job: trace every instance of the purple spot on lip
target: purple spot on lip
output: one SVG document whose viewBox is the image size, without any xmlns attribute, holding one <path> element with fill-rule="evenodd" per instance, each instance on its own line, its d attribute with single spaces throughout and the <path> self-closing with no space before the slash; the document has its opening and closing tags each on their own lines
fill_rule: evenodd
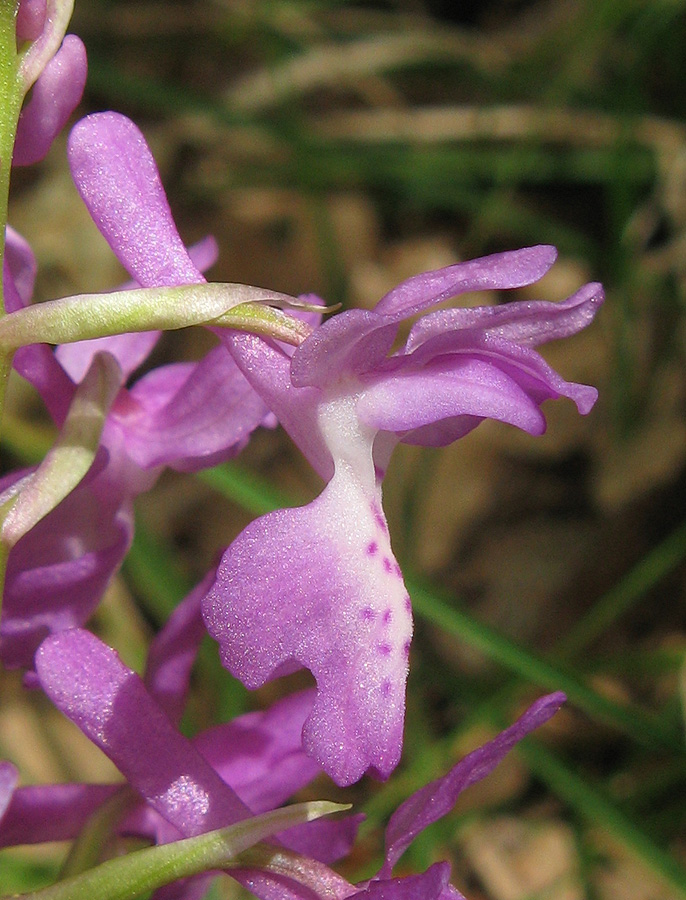
<svg viewBox="0 0 686 900">
<path fill-rule="evenodd" d="M 384 625 L 388 625 L 391 621 L 392 617 L 392 610 L 389 608 L 384 611 L 382 620 L 384 624 Z"/>
<path fill-rule="evenodd" d="M 403 649 L 404 654 L 406 657 L 409 656 L 411 644 L 409 640 L 405 642 Z"/>
<path fill-rule="evenodd" d="M 394 567 L 394 570 L 397 577 L 402 578 L 402 571 L 399 564 L 398 564 L 396 560 Z"/>
<path fill-rule="evenodd" d="M 370 556 L 374 556 L 378 551 L 378 545 L 376 541 L 373 541 L 368 544 L 367 549 L 367 554 Z"/>
<path fill-rule="evenodd" d="M 386 656 L 390 656 L 392 648 L 390 644 L 385 642 L 377 645 L 377 648 L 381 655 Z"/>
<path fill-rule="evenodd" d="M 371 511 L 374 517 L 376 523 L 383 533 L 386 534 L 388 533 L 388 529 L 386 521 L 382 511 L 376 503 L 377 502 L 372 502 L 371 507 Z"/>
<path fill-rule="evenodd" d="M 381 688 L 381 692 L 383 696 L 388 696 L 391 692 L 391 682 L 389 679 L 385 679 L 382 684 Z"/>
<path fill-rule="evenodd" d="M 405 608 L 408 613 L 412 613 L 412 606 L 410 597 L 407 595 L 404 602 L 405 604 Z"/>
<path fill-rule="evenodd" d="M 383 562 L 383 567 L 384 569 L 387 573 L 391 573 L 393 570 L 393 566 L 392 562 L 388 557 L 384 557 Z"/>
<path fill-rule="evenodd" d="M 365 607 L 362 611 L 361 615 L 362 619 L 366 621 L 370 621 L 374 619 L 376 614 L 373 608 L 369 607 Z"/>
</svg>

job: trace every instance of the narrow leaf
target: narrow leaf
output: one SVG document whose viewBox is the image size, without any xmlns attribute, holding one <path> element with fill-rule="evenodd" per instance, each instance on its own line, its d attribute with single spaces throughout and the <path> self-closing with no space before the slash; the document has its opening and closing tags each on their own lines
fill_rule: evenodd
<svg viewBox="0 0 686 900">
<path fill-rule="evenodd" d="M 88 871 L 44 889 L 20 896 L 27 900 L 112 900 L 133 900 L 141 894 L 152 891 L 172 882 L 208 871 L 229 867 L 237 855 L 277 832 L 350 808 L 350 806 L 324 801 L 315 801 L 282 808 L 199 836 L 141 850 L 107 861 Z"/>
</svg>

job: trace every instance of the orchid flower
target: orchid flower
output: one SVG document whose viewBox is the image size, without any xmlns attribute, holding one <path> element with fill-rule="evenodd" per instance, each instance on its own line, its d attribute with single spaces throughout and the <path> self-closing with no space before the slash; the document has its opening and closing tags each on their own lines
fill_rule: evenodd
<svg viewBox="0 0 686 900">
<path fill-rule="evenodd" d="M 289 356 L 277 345 L 248 335 L 226 335 L 224 340 L 248 379 L 328 484 L 322 493 L 306 507 L 273 512 L 251 523 L 226 551 L 205 602 L 205 623 L 219 643 L 223 664 L 251 689 L 300 665 L 309 668 L 317 681 L 317 699 L 302 734 L 307 750 L 341 786 L 359 779 L 366 770 L 385 779 L 397 764 L 401 752 L 405 685 L 412 628 L 410 599 L 391 548 L 380 488 L 392 449 L 399 441 L 435 446 L 451 443 L 489 417 L 514 425 L 536 436 L 545 430 L 541 403 L 548 398 L 569 397 L 585 415 L 598 395 L 594 388 L 564 381 L 533 348 L 544 341 L 573 334 L 591 321 L 604 296 L 600 284 L 588 284 L 563 303 L 518 302 L 497 306 L 429 311 L 444 300 L 467 291 L 516 288 L 539 280 L 557 256 L 553 247 L 540 246 L 482 258 L 411 278 L 382 298 L 373 311 L 349 310 L 326 321 Z M 400 350 L 391 352 L 401 322 L 422 313 Z"/>
</svg>

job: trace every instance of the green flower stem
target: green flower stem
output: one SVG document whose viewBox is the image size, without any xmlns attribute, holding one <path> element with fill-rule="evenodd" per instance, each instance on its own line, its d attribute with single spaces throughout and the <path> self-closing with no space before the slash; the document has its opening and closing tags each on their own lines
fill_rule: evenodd
<svg viewBox="0 0 686 900">
<path fill-rule="evenodd" d="M 17 4 L 16 0 L 0 0 L 0 273 L 3 272 L 8 203 L 11 163 L 18 119 L 24 95 L 23 85 L 19 76 L 19 67 L 16 46 L 16 20 Z M 0 424 L 1 422 L 8 376 L 11 368 L 11 354 L 0 354 Z M 5 315 L 4 290 L 0 276 L 0 319 Z M 0 593 L 4 582 L 5 560 L 0 560 Z"/>
<path fill-rule="evenodd" d="M 315 801 L 282 808 L 222 829 L 168 844 L 148 848 L 109 860 L 85 872 L 46 888 L 29 893 L 15 896 L 30 900 L 133 900 L 141 894 L 155 890 L 179 879 L 234 865 L 236 856 L 264 839 L 284 829 L 350 808 L 350 806 L 324 801 Z"/>
<path fill-rule="evenodd" d="M 18 119 L 24 95 L 24 88 L 20 78 L 16 42 L 16 22 L 17 2 L 13 0 L 0 0 L 0 273 L 3 265 L 11 163 Z M 0 287 L 0 315 L 4 314 L 4 293 Z"/>
<path fill-rule="evenodd" d="M 156 330 L 172 330 L 195 325 L 209 325 L 232 328 L 270 336 L 294 344 L 299 344 L 312 330 L 304 323 L 262 303 L 289 306 L 292 298 L 283 294 L 241 284 L 204 283 L 177 287 L 147 288 L 101 294 L 77 295 L 28 306 L 0 319 L 0 352 L 8 353 L 22 346 L 39 342 L 53 344 L 67 343 L 117 334 Z"/>
</svg>

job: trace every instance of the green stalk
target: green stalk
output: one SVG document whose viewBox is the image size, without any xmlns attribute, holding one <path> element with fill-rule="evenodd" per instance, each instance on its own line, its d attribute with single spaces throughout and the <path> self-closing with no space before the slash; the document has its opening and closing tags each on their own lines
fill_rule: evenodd
<svg viewBox="0 0 686 900">
<path fill-rule="evenodd" d="M 16 46 L 16 21 L 17 4 L 16 0 L 0 0 L 0 273 L 4 272 L 5 228 L 7 222 L 10 173 L 17 123 L 23 99 L 23 91 L 19 76 L 18 60 Z M 12 354 L 0 354 L 0 424 L 1 426 L 8 375 L 11 368 Z M 0 276 L 0 319 L 5 315 L 4 291 Z M 0 590 L 4 582 L 4 564 L 0 564 Z"/>
<path fill-rule="evenodd" d="M 0 184 L 0 273 L 4 259 L 5 227 L 7 221 L 7 216 L 10 173 L 17 123 L 23 98 L 23 90 L 19 77 L 18 60 L 16 46 L 16 22 L 17 2 L 13 0 L 0 0 Z M 4 314 L 4 293 L 3 291 L 0 306 L 0 314 Z"/>
</svg>

